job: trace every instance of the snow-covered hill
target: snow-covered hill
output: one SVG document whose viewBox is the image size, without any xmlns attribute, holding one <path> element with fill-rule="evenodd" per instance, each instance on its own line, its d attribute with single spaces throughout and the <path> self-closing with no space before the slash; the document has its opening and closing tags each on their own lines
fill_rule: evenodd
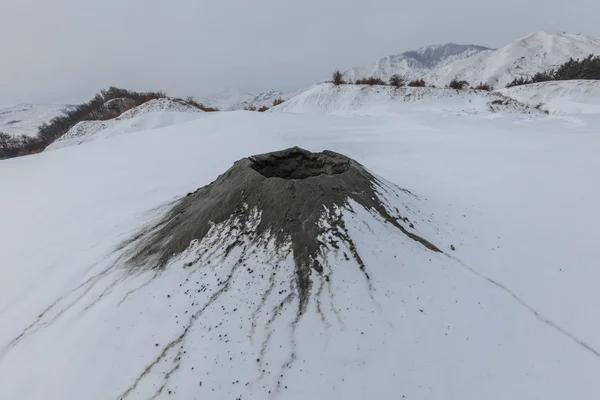
<svg viewBox="0 0 600 400">
<path fill-rule="evenodd" d="M 149 101 L 127 111 L 120 115 L 117 119 L 131 119 L 148 113 L 157 112 L 183 112 L 194 113 L 203 112 L 203 111 L 192 105 L 184 101 L 170 98 L 157 98 Z"/>
<path fill-rule="evenodd" d="M 88 144 L 0 162 L 0 255 L 0 390 L 2 399 L 52 400 L 157 399 L 346 399 L 596 400 L 600 391 L 600 321 L 597 316 L 600 236 L 592 221 L 600 220 L 600 193 L 592 183 L 600 181 L 598 116 L 561 117 L 501 115 L 492 118 L 416 111 L 391 118 L 316 116 L 282 113 L 202 113 L 202 118 L 182 124 L 108 137 Z M 246 204 L 257 204 L 258 190 L 234 196 L 220 185 L 211 193 L 197 189 L 212 182 L 235 180 L 230 187 L 241 189 L 246 181 L 230 169 L 235 160 L 296 145 L 314 151 L 328 149 L 351 157 L 378 176 L 375 197 L 351 192 L 354 183 L 323 187 L 323 194 L 347 193 L 373 203 L 373 209 L 351 201 L 340 207 L 314 208 L 322 214 L 319 254 L 306 275 L 296 275 L 296 254 L 281 246 L 282 235 L 272 230 L 273 242 L 265 241 L 258 220 L 264 214 L 250 213 Z M 203 208 L 202 196 L 208 196 L 215 217 L 199 220 L 199 227 L 211 227 L 202 240 L 173 243 L 155 232 L 192 221 Z M 163 238 L 163 254 L 174 245 L 186 247 L 159 269 L 156 262 L 128 264 L 140 244 Z M 302 180 L 289 181 L 275 175 L 260 186 L 267 197 L 271 186 L 303 199 Z M 286 218 L 266 220 L 276 224 L 297 223 L 302 210 L 290 206 Z M 221 195 L 226 210 L 239 202 L 235 216 L 225 221 L 216 201 Z M 442 252 L 432 251 L 397 227 L 433 242 Z M 180 199 L 188 199 L 190 208 L 169 212 Z M 298 290 L 307 279 L 310 291 Z M 246 170 L 253 183 L 260 178 Z M 177 235 L 186 235 L 187 229 L 175 229 Z M 312 199 L 299 207 L 310 209 Z"/>
<path fill-rule="evenodd" d="M 524 103 L 534 106 L 541 104 L 541 108 L 548 111 L 552 114 L 586 114 L 591 113 L 600 114 L 600 81 L 588 80 L 573 80 L 569 81 L 559 81 L 545 82 L 512 87 L 499 90 L 499 92 L 505 95 Z"/>
<path fill-rule="evenodd" d="M 529 77 L 538 72 L 556 68 L 571 58 L 582 58 L 592 54 L 600 54 L 600 39 L 580 34 L 554 33 L 541 31 L 529 35 L 496 50 L 481 53 L 466 59 L 457 61 L 451 64 L 437 68 L 425 75 L 424 79 L 429 83 L 438 86 L 445 86 L 453 79 L 465 80 L 473 84 L 484 82 L 488 83 L 497 88 L 502 88 L 516 77 Z"/>
<path fill-rule="evenodd" d="M 189 104 L 168 98 L 160 98 L 151 100 L 137 107 L 130 109 L 117 118 L 103 121 L 82 121 L 72 127 L 69 131 L 47 147 L 46 151 L 72 146 L 111 136 L 174 125 L 199 118 L 204 112 Z"/>
<path fill-rule="evenodd" d="M 197 101 L 205 106 L 212 108 L 217 108 L 223 111 L 231 109 L 235 105 L 243 102 L 256 96 L 250 93 L 245 92 L 231 88 L 226 88 L 218 92 L 206 94 L 198 97 Z"/>
<path fill-rule="evenodd" d="M 239 110 L 243 110 L 251 106 L 258 108 L 264 106 L 268 107 L 272 107 L 274 100 L 280 98 L 289 97 L 289 95 L 284 95 L 284 93 L 280 91 L 276 90 L 270 90 L 248 98 L 243 101 L 233 104 L 226 109 L 232 111 Z"/>
<path fill-rule="evenodd" d="M 451 43 L 446 44 L 427 46 L 414 51 L 409 51 L 399 54 L 389 56 L 379 59 L 373 64 L 352 68 L 344 73 L 344 78 L 350 81 L 354 81 L 360 78 L 372 76 L 381 78 L 387 81 L 393 74 L 398 74 L 406 79 L 414 79 L 422 77 L 433 69 L 439 67 L 443 67 L 456 61 L 470 57 L 476 54 L 487 53 L 490 49 L 482 46 L 472 45 L 463 45 Z"/>
<path fill-rule="evenodd" d="M 226 89 L 221 92 L 215 94 L 202 96 L 196 100 L 206 106 L 216 108 L 222 111 L 232 111 L 243 110 L 251 106 L 258 108 L 263 106 L 272 107 L 274 100 L 281 98 L 286 100 L 307 89 L 305 89 L 289 92 L 282 91 L 273 89 L 255 94 L 244 93 L 233 89 Z"/>
<path fill-rule="evenodd" d="M 540 114 L 540 110 L 507 97 L 499 93 L 476 90 L 459 90 L 427 87 L 422 88 L 357 85 L 345 85 L 335 86 L 331 84 L 321 84 L 292 98 L 284 103 L 268 111 L 271 112 L 284 112 L 314 114 L 390 116 L 418 111 L 425 111 L 436 113 L 474 114 L 489 113 L 513 113 Z"/>
<path fill-rule="evenodd" d="M 24 134 L 28 136 L 34 136 L 37 132 L 39 126 L 57 116 L 63 115 L 63 110 L 67 109 L 72 106 L 67 105 L 45 104 L 21 104 L 8 108 L 0 109 L 0 132 L 16 135 Z"/>
<path fill-rule="evenodd" d="M 317 85 L 311 85 L 311 86 L 294 91 L 285 92 L 277 90 L 272 90 L 260 93 L 242 102 L 236 103 L 231 106 L 226 110 L 231 111 L 244 110 L 251 106 L 258 108 L 265 106 L 270 108 L 273 107 L 274 101 L 277 99 L 282 99 L 285 101 L 307 90 Z"/>
</svg>

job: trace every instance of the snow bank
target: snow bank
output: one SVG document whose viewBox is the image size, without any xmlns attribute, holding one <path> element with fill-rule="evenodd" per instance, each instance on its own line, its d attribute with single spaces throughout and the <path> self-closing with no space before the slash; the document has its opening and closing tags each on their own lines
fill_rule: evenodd
<svg viewBox="0 0 600 400">
<path fill-rule="evenodd" d="M 199 113 L 204 112 L 196 107 L 185 102 L 176 100 L 169 98 L 160 98 L 151 100 L 141 105 L 123 113 L 118 119 L 126 119 L 138 117 L 145 114 L 153 112 L 186 112 Z"/>
<path fill-rule="evenodd" d="M 205 113 L 197 108 L 186 103 L 166 98 L 152 100 L 137 107 L 127 111 L 117 118 L 104 121 L 81 121 L 53 143 L 47 147 L 46 151 L 77 145 L 98 139 L 120 134 L 129 133 L 145 130 L 154 129 L 186 122 L 199 118 Z"/>
<path fill-rule="evenodd" d="M 81 144 L 100 139 L 116 135 L 160 128 L 179 124 L 194 120 L 203 116 L 199 113 L 181 112 L 147 112 L 135 117 L 131 116 L 123 119 L 116 119 L 105 121 L 83 121 L 74 126 L 71 130 L 49 146 L 44 151 L 48 151 Z"/>
<path fill-rule="evenodd" d="M 524 103 L 534 106 L 542 104 L 541 108 L 548 111 L 553 114 L 595 114 L 600 113 L 600 81 L 586 80 L 574 80 L 570 81 L 561 81 L 545 82 L 519 86 L 498 90 L 502 94 Z"/>
<path fill-rule="evenodd" d="M 268 111 L 273 112 L 284 112 L 314 114 L 390 116 L 408 112 L 425 111 L 436 113 L 447 113 L 470 114 L 497 112 L 506 113 L 541 113 L 533 107 L 519 103 L 498 93 L 474 90 L 461 90 L 434 88 L 412 88 L 408 87 L 396 88 L 385 86 L 345 85 L 335 86 L 331 84 L 321 84 L 294 97 L 282 104 Z"/>
</svg>

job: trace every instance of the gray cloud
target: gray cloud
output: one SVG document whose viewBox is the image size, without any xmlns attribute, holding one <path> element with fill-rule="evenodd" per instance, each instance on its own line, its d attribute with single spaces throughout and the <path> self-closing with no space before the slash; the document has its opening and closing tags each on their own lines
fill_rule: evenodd
<svg viewBox="0 0 600 400">
<path fill-rule="evenodd" d="M 252 91 L 270 88 L 292 89 L 326 77 L 335 68 L 347 68 L 369 62 L 379 57 L 431 44 L 453 42 L 498 47 L 536 30 L 556 30 L 600 36 L 600 25 L 596 22 L 600 11 L 600 2 L 573 0 L 569 2 L 529 1 L 433 0 L 408 3 L 391 0 L 352 1 L 330 0 L 309 0 L 288 2 L 281 0 L 199 0 L 106 0 L 94 2 L 82 0 L 0 0 L 0 104 L 28 101 L 84 101 L 101 88 L 116 85 L 140 90 L 159 89 L 178 95 L 207 93 L 228 86 Z"/>
</svg>

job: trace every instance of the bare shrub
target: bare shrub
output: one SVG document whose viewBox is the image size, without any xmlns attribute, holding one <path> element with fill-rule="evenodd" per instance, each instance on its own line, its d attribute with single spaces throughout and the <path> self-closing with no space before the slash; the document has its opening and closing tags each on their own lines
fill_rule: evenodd
<svg viewBox="0 0 600 400">
<path fill-rule="evenodd" d="M 480 90 L 491 91 L 493 90 L 493 86 L 487 83 L 480 82 L 476 87 L 475 85 L 475 89 Z"/>
<path fill-rule="evenodd" d="M 194 97 L 190 96 L 188 96 L 185 100 L 186 103 L 206 112 L 216 112 L 221 111 L 217 108 L 214 108 L 206 106 L 201 103 L 197 102 Z"/>
<path fill-rule="evenodd" d="M 337 85 L 346 84 L 346 82 L 343 78 L 343 75 L 341 71 L 340 70 L 336 70 L 332 75 L 332 83 L 337 86 Z"/>
<path fill-rule="evenodd" d="M 360 79 L 356 80 L 355 84 L 360 85 L 362 84 L 374 86 L 372 85 L 386 85 L 386 82 L 381 79 L 382 78 L 374 77 L 367 77 Z"/>
<path fill-rule="evenodd" d="M 407 86 L 412 87 L 425 87 L 426 85 L 425 81 L 422 79 L 418 79 L 416 80 L 410 81 L 407 85 Z"/>
<path fill-rule="evenodd" d="M 390 86 L 399 87 L 403 86 L 404 84 L 404 80 L 400 75 L 396 74 L 395 74 L 390 77 L 389 84 Z"/>
<path fill-rule="evenodd" d="M 464 89 L 469 86 L 469 83 L 468 82 L 464 80 L 460 80 L 460 81 L 456 78 L 455 78 L 450 82 L 451 83 L 447 86 L 452 89 L 460 90 Z"/>
</svg>

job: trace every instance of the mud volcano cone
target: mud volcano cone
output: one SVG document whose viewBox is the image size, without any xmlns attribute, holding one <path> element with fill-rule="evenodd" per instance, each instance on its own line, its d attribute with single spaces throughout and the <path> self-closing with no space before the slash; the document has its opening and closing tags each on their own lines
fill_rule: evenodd
<svg viewBox="0 0 600 400">
<path fill-rule="evenodd" d="M 410 230 L 411 222 L 385 201 L 386 196 L 393 196 L 396 191 L 408 192 L 378 178 L 357 162 L 343 155 L 330 151 L 315 153 L 296 147 L 285 150 L 253 156 L 239 160 L 227 171 L 210 184 L 191 193 L 178 202 L 162 221 L 142 235 L 131 261 L 137 266 L 163 268 L 167 266 L 171 258 L 189 248 L 191 244 L 212 240 L 212 248 L 219 246 L 227 236 L 235 235 L 237 239 L 223 248 L 222 256 L 226 257 L 236 246 L 244 246 L 245 255 L 249 243 L 253 246 L 266 246 L 273 243 L 275 252 L 292 251 L 296 280 L 295 289 L 299 299 L 299 315 L 305 311 L 310 292 L 310 273 L 322 274 L 326 252 L 339 247 L 339 243 L 344 243 L 355 261 L 368 280 L 368 274 L 354 242 L 346 227 L 340 210 L 353 212 L 352 204 L 362 206 L 430 250 L 439 251 L 437 247 Z M 238 263 L 244 264 L 244 254 Z"/>
</svg>

